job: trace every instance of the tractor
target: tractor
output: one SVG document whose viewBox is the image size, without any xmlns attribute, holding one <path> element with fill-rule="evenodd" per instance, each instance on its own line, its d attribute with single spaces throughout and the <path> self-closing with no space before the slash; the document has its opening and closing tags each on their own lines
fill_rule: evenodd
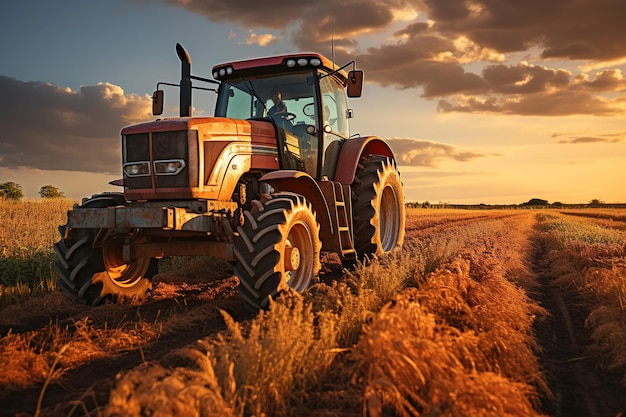
<svg viewBox="0 0 626 417">
<path fill-rule="evenodd" d="M 321 269 L 321 252 L 335 252 L 345 265 L 393 250 L 404 242 L 405 210 L 402 184 L 392 150 L 383 140 L 373 136 L 350 136 L 348 120 L 354 115 L 345 97 L 361 97 L 364 71 L 357 70 L 354 61 L 341 67 L 318 53 L 300 53 L 229 62 L 212 67 L 212 79 L 192 75 L 189 53 L 178 43 L 175 47 L 182 66 L 180 83 L 159 82 L 152 98 L 154 116 L 163 115 L 165 85 L 179 88 L 179 117 L 167 117 L 125 127 L 121 130 L 122 178 L 110 183 L 123 188 L 123 192 L 104 192 L 83 200 L 69 211 L 67 223 L 59 228 L 61 239 L 54 247 L 57 256 L 54 265 L 59 275 L 58 287 L 69 297 L 88 305 L 145 297 L 160 258 L 175 256 L 216 256 L 230 261 L 240 282 L 239 291 L 247 307 L 255 311 L 266 307 L 270 298 L 289 288 L 301 292 L 308 288 Z M 210 90 L 216 96 L 214 117 L 192 117 L 192 90 Z M 195 81 L 203 83 L 201 87 L 191 84 Z"/>
</svg>

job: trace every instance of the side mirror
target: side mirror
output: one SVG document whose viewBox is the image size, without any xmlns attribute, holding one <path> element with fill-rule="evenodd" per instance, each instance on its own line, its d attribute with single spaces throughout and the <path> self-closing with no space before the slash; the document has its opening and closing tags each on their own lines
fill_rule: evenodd
<svg viewBox="0 0 626 417">
<path fill-rule="evenodd" d="M 347 96 L 352 98 L 356 97 L 360 97 L 362 93 L 363 79 L 363 70 L 353 70 L 349 72 L 347 82 Z"/>
<path fill-rule="evenodd" d="M 157 90 L 153 92 L 152 101 L 152 111 L 153 115 L 160 115 L 163 113 L 164 91 L 162 90 Z"/>
</svg>

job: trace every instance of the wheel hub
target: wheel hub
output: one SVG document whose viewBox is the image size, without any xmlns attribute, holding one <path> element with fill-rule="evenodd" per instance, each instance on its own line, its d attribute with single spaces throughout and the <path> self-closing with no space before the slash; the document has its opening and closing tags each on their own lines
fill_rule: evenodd
<svg viewBox="0 0 626 417">
<path fill-rule="evenodd" d="M 300 265 L 300 250 L 296 247 L 285 247 L 285 271 L 293 271 L 297 270 Z"/>
</svg>

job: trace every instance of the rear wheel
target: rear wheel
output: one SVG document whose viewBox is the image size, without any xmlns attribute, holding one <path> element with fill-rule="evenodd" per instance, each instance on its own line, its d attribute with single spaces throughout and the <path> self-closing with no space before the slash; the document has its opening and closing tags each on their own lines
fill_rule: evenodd
<svg viewBox="0 0 626 417">
<path fill-rule="evenodd" d="M 386 253 L 403 244 L 405 232 L 405 215 L 404 196 L 399 172 L 393 159 L 379 156 L 373 156 L 362 159 L 358 167 L 352 187 L 353 195 L 353 215 L 355 242 L 355 247 L 359 258 Z"/>
<path fill-rule="evenodd" d="M 101 247 L 94 247 L 94 243 L 100 233 L 106 233 L 105 229 L 83 229 L 71 228 L 66 225 L 60 227 L 61 240 L 54 245 L 57 256 L 54 266 L 59 275 L 58 287 L 67 295 L 74 300 L 91 305 L 96 305 L 109 298 L 115 301 L 136 298 L 143 298 L 151 285 L 150 278 L 157 273 L 157 261 L 153 259 L 140 259 L 129 263 L 124 261 L 122 257 L 122 246 L 127 240 L 136 241 L 143 238 L 137 236 L 125 235 L 115 235 L 102 241 Z M 126 204 L 123 195 L 116 193 L 104 193 L 84 202 L 81 206 L 73 210 L 79 210 L 83 208 L 100 208 Z"/>
<path fill-rule="evenodd" d="M 269 200 L 263 204 L 255 201 L 253 210 L 245 212 L 245 224 L 238 228 L 239 234 L 235 247 L 235 253 L 238 259 L 234 270 L 240 281 L 239 291 L 248 306 L 255 311 L 266 307 L 270 296 L 288 288 L 301 292 L 308 288 L 312 279 L 321 269 L 320 259 L 321 243 L 319 237 L 319 226 L 310 204 L 302 196 L 291 193 L 277 193 Z"/>
</svg>

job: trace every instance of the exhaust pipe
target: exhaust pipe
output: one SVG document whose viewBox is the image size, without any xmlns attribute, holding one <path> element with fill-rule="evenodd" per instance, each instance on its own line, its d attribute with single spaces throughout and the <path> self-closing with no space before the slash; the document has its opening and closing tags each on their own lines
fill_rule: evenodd
<svg viewBox="0 0 626 417">
<path fill-rule="evenodd" d="M 180 97 L 179 109 L 180 117 L 191 117 L 192 111 L 192 96 L 191 89 L 192 91 L 191 76 L 191 62 L 188 53 L 180 43 L 176 43 L 176 51 L 181 63 Z"/>
</svg>

